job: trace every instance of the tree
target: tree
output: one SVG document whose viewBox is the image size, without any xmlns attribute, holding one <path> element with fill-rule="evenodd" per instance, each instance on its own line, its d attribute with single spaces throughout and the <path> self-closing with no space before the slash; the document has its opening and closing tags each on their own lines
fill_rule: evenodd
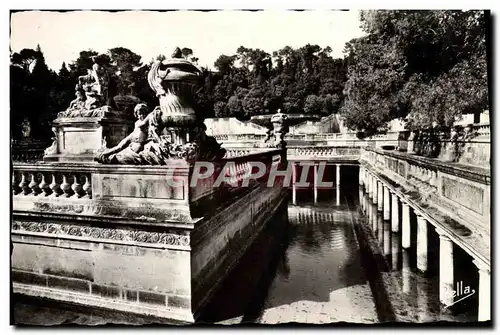
<svg viewBox="0 0 500 335">
<path fill-rule="evenodd" d="M 234 67 L 234 63 L 236 59 L 236 55 L 230 56 L 229 56 L 222 54 L 224 55 L 220 55 L 214 63 L 214 67 L 222 74 L 224 75 L 229 73 Z"/>
<path fill-rule="evenodd" d="M 192 54 L 193 56 L 193 50 L 189 48 L 185 47 L 181 49 L 182 56 L 186 59 L 188 59 Z"/>
<path fill-rule="evenodd" d="M 305 101 L 304 106 L 304 112 L 307 114 L 318 114 L 322 113 L 323 109 L 324 101 L 322 98 L 317 96 L 318 95 L 310 94 L 312 95 L 308 95 Z"/>
<path fill-rule="evenodd" d="M 452 124 L 456 116 L 466 112 L 479 112 L 488 106 L 485 33 L 486 19 L 484 12 L 478 11 L 361 11 L 362 28 L 369 35 L 350 41 L 346 46 L 345 51 L 348 64 L 348 79 L 345 85 L 346 98 L 342 109 L 348 127 L 370 131 L 375 131 L 391 119 L 398 117 L 407 117 L 411 128 L 426 128 L 433 122 L 448 126 Z"/>
<path fill-rule="evenodd" d="M 140 67 L 141 63 L 141 56 L 126 48 L 120 47 L 109 49 L 108 53 L 114 68 L 114 73 L 119 73 L 118 94 L 123 95 L 137 95 L 142 88 L 138 87 L 143 77 L 142 73 L 134 71 L 134 68 Z"/>
</svg>

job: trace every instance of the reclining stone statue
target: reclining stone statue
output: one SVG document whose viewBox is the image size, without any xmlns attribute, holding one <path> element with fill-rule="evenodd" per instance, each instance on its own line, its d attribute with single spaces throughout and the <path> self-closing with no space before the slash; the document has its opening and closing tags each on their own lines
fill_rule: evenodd
<svg viewBox="0 0 500 335">
<path fill-rule="evenodd" d="M 136 122 L 134 131 L 113 148 L 105 150 L 97 155 L 95 160 L 102 163 L 116 164 L 165 165 L 169 159 L 183 159 L 187 161 L 204 160 L 219 160 L 225 155 L 225 151 L 215 139 L 205 134 L 206 127 L 202 119 L 194 110 L 194 95 L 200 83 L 201 71 L 189 61 L 183 59 L 178 47 L 170 59 L 164 62 L 157 61 L 152 66 L 148 76 L 148 82 L 157 95 L 160 105 L 147 115 L 147 106 L 141 103 L 135 107 L 135 113 L 139 120 Z"/>
</svg>

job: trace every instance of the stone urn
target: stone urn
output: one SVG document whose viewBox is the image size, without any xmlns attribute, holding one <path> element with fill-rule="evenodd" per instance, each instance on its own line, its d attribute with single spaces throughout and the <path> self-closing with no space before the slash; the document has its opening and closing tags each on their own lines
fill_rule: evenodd
<svg viewBox="0 0 500 335">
<path fill-rule="evenodd" d="M 289 117 L 285 114 L 281 113 L 281 110 L 277 110 L 279 111 L 271 117 L 271 122 L 273 127 L 275 146 L 280 149 L 284 149 L 286 147 L 286 143 L 284 140 L 285 135 L 289 132 Z"/>
</svg>

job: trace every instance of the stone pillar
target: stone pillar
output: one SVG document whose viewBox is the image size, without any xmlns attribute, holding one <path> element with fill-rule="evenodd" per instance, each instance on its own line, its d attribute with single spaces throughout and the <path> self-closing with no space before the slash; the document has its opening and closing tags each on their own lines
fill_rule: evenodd
<svg viewBox="0 0 500 335">
<path fill-rule="evenodd" d="M 383 211 L 384 195 L 383 189 L 384 187 L 382 182 L 380 180 L 378 183 L 378 198 L 377 202 L 378 206 L 378 211 Z"/>
<path fill-rule="evenodd" d="M 373 196 L 372 200 L 375 205 L 378 203 L 378 185 L 379 181 L 378 180 L 374 178 L 373 181 Z"/>
<path fill-rule="evenodd" d="M 391 244 L 392 264 L 392 270 L 396 272 L 399 268 L 399 264 L 400 244 L 400 235 L 396 233 L 397 234 L 391 234 Z"/>
<path fill-rule="evenodd" d="M 392 232 L 399 232 L 399 210 L 398 197 L 396 193 L 391 193 L 392 204 L 391 209 L 392 209 L 391 216 L 391 226 Z"/>
<path fill-rule="evenodd" d="M 411 274 L 410 259 L 410 255 L 409 250 L 403 250 L 402 253 L 402 291 L 405 293 L 410 293 L 411 289 Z"/>
<path fill-rule="evenodd" d="M 359 171 L 359 185 L 362 186 L 364 185 L 363 174 L 363 168 L 364 167 L 360 166 Z"/>
<path fill-rule="evenodd" d="M 390 223 L 386 221 L 384 221 L 383 226 L 384 235 L 383 238 L 383 248 L 384 256 L 386 256 L 390 255 L 391 251 L 391 230 Z"/>
<path fill-rule="evenodd" d="M 358 193 L 359 204 L 363 212 L 364 212 L 364 203 L 365 205 L 363 191 L 361 187 L 360 186 Z"/>
<path fill-rule="evenodd" d="M 453 257 L 453 243 L 443 230 L 436 228 L 436 231 L 439 235 L 440 242 L 439 249 L 439 294 L 440 302 L 445 305 L 448 306 L 452 304 L 454 300 L 453 295 L 454 278 Z"/>
<path fill-rule="evenodd" d="M 478 296 L 479 294 L 478 309 L 478 322 L 491 320 L 491 286 L 490 271 L 485 265 L 481 263 L 476 260 L 473 261 L 479 271 L 479 289 Z"/>
<path fill-rule="evenodd" d="M 336 203 L 338 207 L 340 204 L 340 180 L 341 176 L 340 173 L 340 169 L 341 165 L 340 164 L 336 164 Z"/>
<path fill-rule="evenodd" d="M 410 218 L 410 208 L 409 204 L 405 203 L 402 203 L 403 216 L 402 217 L 402 247 L 405 248 L 409 248 L 411 244 L 411 239 Z"/>
<path fill-rule="evenodd" d="M 428 257 L 428 245 L 427 226 L 427 222 L 425 218 L 420 215 L 417 215 L 417 269 L 424 273 L 427 271 Z"/>
<path fill-rule="evenodd" d="M 314 204 L 318 203 L 317 202 L 318 196 L 317 181 L 318 167 L 317 163 L 314 163 L 314 179 L 313 184 L 314 200 Z"/>
<path fill-rule="evenodd" d="M 372 225 L 372 229 L 373 231 L 375 236 L 377 237 L 378 226 L 378 222 L 377 218 L 378 218 L 376 205 L 371 204 L 371 206 L 370 210 L 372 211 L 371 215 Z"/>
<path fill-rule="evenodd" d="M 390 195 L 389 188 L 385 186 L 383 188 L 383 219 L 387 221 L 391 220 L 390 219 Z"/>
<path fill-rule="evenodd" d="M 371 192 L 371 173 L 370 175 L 367 171 L 366 178 L 366 192 L 369 199 Z"/>
<path fill-rule="evenodd" d="M 377 217 L 378 237 L 379 242 L 381 246 L 383 246 L 384 232 L 384 225 L 383 218 L 379 215 L 377 210 Z"/>
<path fill-rule="evenodd" d="M 292 201 L 293 205 L 296 205 L 296 180 L 297 176 L 296 167 L 296 163 L 292 163 L 292 168 L 293 166 L 292 173 Z"/>
</svg>

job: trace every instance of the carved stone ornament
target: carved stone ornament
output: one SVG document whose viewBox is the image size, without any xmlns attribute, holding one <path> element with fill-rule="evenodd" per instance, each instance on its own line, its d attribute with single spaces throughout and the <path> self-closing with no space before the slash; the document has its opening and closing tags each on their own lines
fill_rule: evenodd
<svg viewBox="0 0 500 335">
<path fill-rule="evenodd" d="M 29 232 L 42 233 L 59 236 L 69 236 L 90 237 L 96 239 L 136 242 L 145 243 L 188 247 L 190 244 L 190 237 L 187 235 L 182 235 L 171 233 L 150 232 L 124 229 L 120 229 L 73 225 L 69 224 L 47 223 L 24 221 L 12 221 L 12 232 Z"/>
<path fill-rule="evenodd" d="M 75 89 L 75 94 L 76 98 L 71 102 L 67 110 L 59 113 L 57 118 L 93 117 L 103 117 L 108 112 L 116 108 L 113 98 L 116 93 L 116 79 L 112 72 L 110 64 L 110 59 L 106 54 L 92 57 L 94 63 L 91 69 L 87 70 L 87 74 L 78 77 L 78 82 Z"/>
<path fill-rule="evenodd" d="M 148 82 L 158 98 L 160 104 L 150 114 L 146 105 L 142 104 L 136 105 L 134 114 L 137 118 L 134 131 L 115 147 L 99 153 L 95 158 L 98 162 L 111 164 L 166 165 L 170 159 L 181 159 L 191 162 L 198 160 L 218 160 L 225 156 L 225 151 L 214 138 L 206 135 L 206 128 L 201 117 L 194 110 L 195 93 L 200 84 L 201 71 L 189 61 L 179 58 L 173 58 L 163 62 L 158 61 L 153 64 L 148 76 Z M 180 57 L 178 51 L 172 56 Z"/>
</svg>

